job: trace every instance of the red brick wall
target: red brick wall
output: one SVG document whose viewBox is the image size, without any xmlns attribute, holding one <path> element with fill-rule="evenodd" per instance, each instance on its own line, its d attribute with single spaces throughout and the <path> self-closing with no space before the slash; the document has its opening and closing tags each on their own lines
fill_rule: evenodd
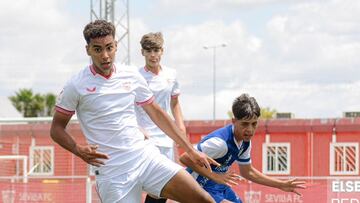
<svg viewBox="0 0 360 203">
<path fill-rule="evenodd" d="M 265 133 L 270 134 L 270 142 L 290 142 L 291 146 L 291 176 L 329 176 L 329 145 L 332 139 L 332 132 L 335 120 L 331 119 L 320 120 L 318 119 L 295 119 L 291 120 L 282 120 L 260 121 L 257 132 L 252 140 L 253 145 L 252 152 L 252 163 L 257 169 L 262 170 L 262 145 L 265 141 Z M 49 133 L 50 123 L 41 123 L 39 124 L 24 124 L 8 125 L 0 124 L 0 155 L 13 155 L 16 150 L 14 152 L 14 144 L 19 143 L 18 154 L 29 156 L 29 148 L 33 137 L 37 146 L 42 145 L 50 145 L 55 146 L 55 176 L 68 176 L 87 175 L 87 165 L 81 160 L 62 148 L 51 140 Z M 336 126 L 337 142 L 360 142 L 360 119 L 341 119 L 336 121 Z M 186 121 L 187 132 L 192 143 L 197 143 L 203 136 L 216 129 L 224 126 L 231 121 L 221 120 L 214 123 L 211 121 Z M 81 132 L 79 125 L 75 123 L 68 126 L 68 132 L 80 143 L 85 143 L 85 139 Z M 6 175 L 4 167 L 0 167 L 0 175 Z M 179 148 L 180 155 L 184 151 Z"/>
</svg>

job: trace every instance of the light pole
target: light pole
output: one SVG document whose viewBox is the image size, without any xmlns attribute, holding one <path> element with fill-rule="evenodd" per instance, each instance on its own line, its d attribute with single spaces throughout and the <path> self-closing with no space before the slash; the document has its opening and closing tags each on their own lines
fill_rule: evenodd
<svg viewBox="0 0 360 203">
<path fill-rule="evenodd" d="M 219 44 L 210 46 L 203 46 L 204 49 L 213 49 L 213 123 L 215 122 L 216 118 L 216 50 L 217 48 L 226 47 L 226 45 L 224 42 L 223 44 Z"/>
</svg>

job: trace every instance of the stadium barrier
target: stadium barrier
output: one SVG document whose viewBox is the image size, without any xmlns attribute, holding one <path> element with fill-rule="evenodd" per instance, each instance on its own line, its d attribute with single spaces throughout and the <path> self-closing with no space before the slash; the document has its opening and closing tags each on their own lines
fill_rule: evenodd
<svg viewBox="0 0 360 203">
<path fill-rule="evenodd" d="M 233 187 L 236 193 L 240 196 L 244 203 L 311 203 L 315 202 L 320 203 L 360 203 L 360 177 L 296 177 L 300 180 L 306 181 L 307 189 L 298 191 L 303 195 L 299 196 L 293 193 L 287 193 L 277 189 L 264 186 L 245 180 L 241 180 L 238 185 Z M 7 203 L 22 203 L 47 202 L 60 203 L 64 202 L 75 203 L 83 202 L 90 203 L 100 203 L 95 187 L 95 181 L 89 177 L 83 176 L 75 177 L 28 177 L 28 182 L 24 183 L 20 178 L 16 180 L 11 177 L 0 177 L 0 202 Z"/>
</svg>

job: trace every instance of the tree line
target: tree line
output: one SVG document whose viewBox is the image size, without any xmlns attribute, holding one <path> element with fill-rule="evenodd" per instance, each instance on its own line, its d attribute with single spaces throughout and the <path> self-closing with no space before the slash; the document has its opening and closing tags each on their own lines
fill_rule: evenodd
<svg viewBox="0 0 360 203">
<path fill-rule="evenodd" d="M 56 101 L 56 97 L 54 94 L 50 93 L 43 94 L 37 93 L 36 94 L 31 90 L 33 89 L 22 88 L 24 89 L 19 89 L 19 91 L 15 92 L 15 95 L 13 96 L 8 97 L 12 104 L 17 110 L 19 112 L 24 116 L 22 117 L 35 117 L 52 116 L 54 113 L 54 109 Z"/>
<path fill-rule="evenodd" d="M 36 117 L 49 116 L 53 116 L 54 113 L 54 109 L 56 101 L 56 97 L 54 94 L 50 93 L 45 94 L 33 93 L 32 89 L 28 89 L 24 88 L 16 92 L 14 96 L 10 96 L 9 99 L 14 107 L 25 117 Z M 268 107 L 265 108 L 261 108 L 261 117 L 259 118 L 266 119 L 273 119 L 277 111 Z M 228 115 L 230 119 L 233 117 L 232 112 L 228 110 Z"/>
</svg>

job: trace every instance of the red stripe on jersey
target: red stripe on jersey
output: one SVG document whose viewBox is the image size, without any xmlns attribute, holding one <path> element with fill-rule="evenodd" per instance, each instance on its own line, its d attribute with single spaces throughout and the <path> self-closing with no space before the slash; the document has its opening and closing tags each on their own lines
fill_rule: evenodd
<svg viewBox="0 0 360 203">
<path fill-rule="evenodd" d="M 66 115 L 74 115 L 75 113 L 75 111 L 70 111 L 65 109 L 58 106 L 55 106 L 55 110 L 58 112 L 62 113 Z"/>
<path fill-rule="evenodd" d="M 93 65 L 90 65 L 90 69 L 91 73 L 95 76 L 97 74 L 95 70 L 94 69 Z"/>
<path fill-rule="evenodd" d="M 103 78 L 108 79 L 111 77 L 114 72 L 116 72 L 116 67 L 114 63 L 112 66 L 111 73 L 107 76 L 104 75 L 100 73 L 97 73 L 95 69 L 95 65 L 93 64 L 91 65 L 90 66 L 90 70 L 94 76 L 97 74 L 98 74 L 103 77 Z"/>
<path fill-rule="evenodd" d="M 136 102 L 137 105 L 141 106 L 152 103 L 154 101 L 155 97 L 153 95 L 152 97 L 145 101 L 141 102 Z"/>
</svg>

